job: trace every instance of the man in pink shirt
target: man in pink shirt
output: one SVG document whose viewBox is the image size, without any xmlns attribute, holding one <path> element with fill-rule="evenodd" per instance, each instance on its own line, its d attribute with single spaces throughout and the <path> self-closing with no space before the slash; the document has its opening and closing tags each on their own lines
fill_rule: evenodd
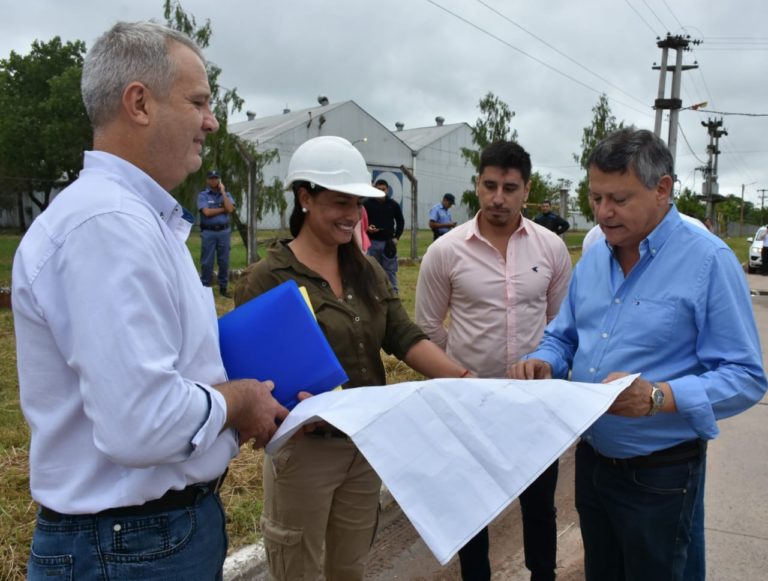
<svg viewBox="0 0 768 581">
<path fill-rule="evenodd" d="M 568 288 L 571 272 L 570 256 L 564 242 L 552 232 L 523 217 L 521 211 L 529 195 L 531 167 L 529 154 L 518 143 L 499 141 L 487 146 L 481 154 L 476 190 L 481 209 L 475 217 L 441 237 L 430 246 L 422 261 L 416 291 L 416 321 L 425 332 L 453 358 L 482 378 L 504 378 L 508 368 L 537 346 L 547 323 L 555 317 Z M 556 565 L 556 530 L 554 497 L 558 466 L 556 461 L 520 497 L 523 520 L 525 560 L 533 581 L 554 580 Z M 488 531 L 486 527 L 459 551 L 463 581 L 488 581 L 491 575 L 488 553 Z"/>
</svg>

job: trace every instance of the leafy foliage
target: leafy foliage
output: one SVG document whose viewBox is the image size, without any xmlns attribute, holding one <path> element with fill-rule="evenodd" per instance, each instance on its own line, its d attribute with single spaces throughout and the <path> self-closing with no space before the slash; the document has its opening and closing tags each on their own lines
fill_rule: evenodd
<svg viewBox="0 0 768 581">
<path fill-rule="evenodd" d="M 222 69 L 213 63 L 207 61 L 206 66 L 212 95 L 211 100 L 214 113 L 220 125 L 219 131 L 207 137 L 203 155 L 203 164 L 198 171 L 190 175 L 174 190 L 174 194 L 183 206 L 197 208 L 197 195 L 204 186 L 207 172 L 215 168 L 222 173 L 222 181 L 235 198 L 237 204 L 241 208 L 244 194 L 249 191 L 249 172 L 254 180 L 253 189 L 257 194 L 255 201 L 258 219 L 270 211 L 284 212 L 287 207 L 282 185 L 278 179 L 267 187 L 264 183 L 262 169 L 279 157 L 276 149 L 260 153 L 253 144 L 229 133 L 227 128 L 229 115 L 241 111 L 245 101 L 238 95 L 236 88 L 229 89 L 221 86 L 218 82 Z M 209 19 L 199 26 L 194 16 L 186 13 L 178 0 L 164 0 L 164 17 L 168 26 L 188 35 L 203 49 L 209 45 L 213 33 Z M 246 246 L 245 229 L 238 223 L 238 229 Z"/>
<path fill-rule="evenodd" d="M 624 127 L 624 122 L 617 123 L 616 119 L 612 113 L 606 94 L 601 94 L 597 103 L 592 109 L 593 118 L 590 126 L 584 128 L 581 142 L 582 150 L 580 154 L 573 154 L 573 158 L 584 169 L 585 175 L 579 183 L 577 187 L 578 204 L 582 214 L 590 220 L 594 219 L 588 196 L 588 160 L 596 144 L 613 131 Z"/>
<path fill-rule="evenodd" d="M 687 188 L 684 188 L 680 195 L 677 196 L 675 204 L 679 212 L 696 218 L 703 221 L 705 217 L 705 206 L 696 196 L 694 192 Z"/>
<path fill-rule="evenodd" d="M 65 185 L 75 180 L 82 165 L 82 152 L 92 144 L 92 132 L 80 94 L 80 82 L 86 45 L 81 41 L 63 43 L 58 36 L 47 42 L 34 41 L 28 55 L 21 55 L 13 51 L 6 59 L 0 60 L 0 110 L 4 111 L 0 119 L 0 166 L 6 182 L 17 191 L 23 192 L 42 210 L 46 209 L 55 184 Z M 42 192 L 42 198 L 38 197 L 34 192 Z"/>
<path fill-rule="evenodd" d="M 480 101 L 478 105 L 481 115 L 471 129 L 473 140 L 478 149 L 462 148 L 462 155 L 467 163 L 471 163 L 477 172 L 479 167 L 481 151 L 488 145 L 498 140 L 517 141 L 517 131 L 510 128 L 510 123 L 515 114 L 506 103 L 489 91 Z M 471 189 L 463 192 L 461 202 L 473 214 L 479 210 L 479 204 L 475 191 Z M 475 177 L 473 175 L 472 182 L 473 189 Z"/>
</svg>

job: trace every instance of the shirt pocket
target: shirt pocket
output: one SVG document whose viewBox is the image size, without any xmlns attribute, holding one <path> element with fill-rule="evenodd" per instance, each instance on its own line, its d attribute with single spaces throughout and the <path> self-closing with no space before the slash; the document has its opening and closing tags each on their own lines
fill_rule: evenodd
<svg viewBox="0 0 768 581">
<path fill-rule="evenodd" d="M 647 347 L 654 348 L 663 346 L 668 344 L 673 336 L 676 314 L 676 304 L 672 301 L 636 297 L 626 301 L 624 307 L 625 313 L 622 318 L 623 322 L 620 328 L 621 341 L 632 347 Z"/>
</svg>

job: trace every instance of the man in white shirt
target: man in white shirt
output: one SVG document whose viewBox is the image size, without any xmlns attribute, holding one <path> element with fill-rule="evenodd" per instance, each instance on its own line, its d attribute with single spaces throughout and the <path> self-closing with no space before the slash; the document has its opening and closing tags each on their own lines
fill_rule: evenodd
<svg viewBox="0 0 768 581">
<path fill-rule="evenodd" d="M 40 505 L 28 569 L 29 579 L 72 578 L 219 579 L 226 552 L 225 521 L 217 490 L 228 463 L 237 453 L 240 443 L 253 439 L 256 446 L 264 446 L 287 411 L 271 397 L 271 382 L 244 380 L 228 383 L 219 352 L 215 307 L 210 289 L 203 288 L 185 244 L 193 220 L 168 192 L 201 166 L 201 152 L 206 135 L 219 129 L 210 107 L 210 90 L 201 50 L 186 36 L 154 23 L 118 23 L 95 43 L 84 61 L 82 95 L 94 129 L 94 151 L 85 153 L 84 168 L 76 182 L 62 192 L 30 228 L 19 246 L 13 265 L 13 307 L 17 345 L 21 406 L 31 429 L 30 482 L 32 496 Z"/>
<path fill-rule="evenodd" d="M 521 211 L 530 189 L 531 161 L 527 152 L 515 142 L 495 142 L 481 152 L 476 191 L 481 210 L 474 218 L 442 236 L 429 247 L 421 265 L 416 292 L 416 323 L 456 361 L 482 378 L 503 378 L 511 366 L 535 348 L 543 335 L 546 324 L 556 316 L 567 289 L 571 272 L 570 256 L 562 239 L 550 230 L 523 217 Z M 556 527 L 554 497 L 559 464 L 555 462 L 521 494 L 525 559 L 533 581 L 549 581 L 555 578 L 556 556 Z M 459 551 L 463 581 L 489 581 L 491 576 L 488 554 L 489 540 L 486 527 Z"/>
</svg>

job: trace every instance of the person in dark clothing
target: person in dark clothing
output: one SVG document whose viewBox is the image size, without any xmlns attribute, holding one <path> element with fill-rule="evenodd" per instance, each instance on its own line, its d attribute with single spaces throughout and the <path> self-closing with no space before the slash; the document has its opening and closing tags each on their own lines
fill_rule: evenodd
<svg viewBox="0 0 768 581">
<path fill-rule="evenodd" d="M 367 253 L 378 261 L 386 273 L 395 292 L 398 293 L 397 272 L 398 268 L 397 255 L 397 243 L 404 230 L 404 219 L 400 205 L 389 196 L 389 185 L 384 179 L 378 179 L 373 186 L 388 194 L 381 198 L 368 198 L 364 204 L 368 217 L 369 225 L 367 231 L 371 244 Z"/>
<path fill-rule="evenodd" d="M 541 205 L 541 211 L 542 213 L 534 218 L 534 222 L 548 229 L 558 235 L 564 234 L 570 227 L 570 223 L 557 214 L 551 211 L 551 204 L 549 200 L 544 200 Z"/>
</svg>

